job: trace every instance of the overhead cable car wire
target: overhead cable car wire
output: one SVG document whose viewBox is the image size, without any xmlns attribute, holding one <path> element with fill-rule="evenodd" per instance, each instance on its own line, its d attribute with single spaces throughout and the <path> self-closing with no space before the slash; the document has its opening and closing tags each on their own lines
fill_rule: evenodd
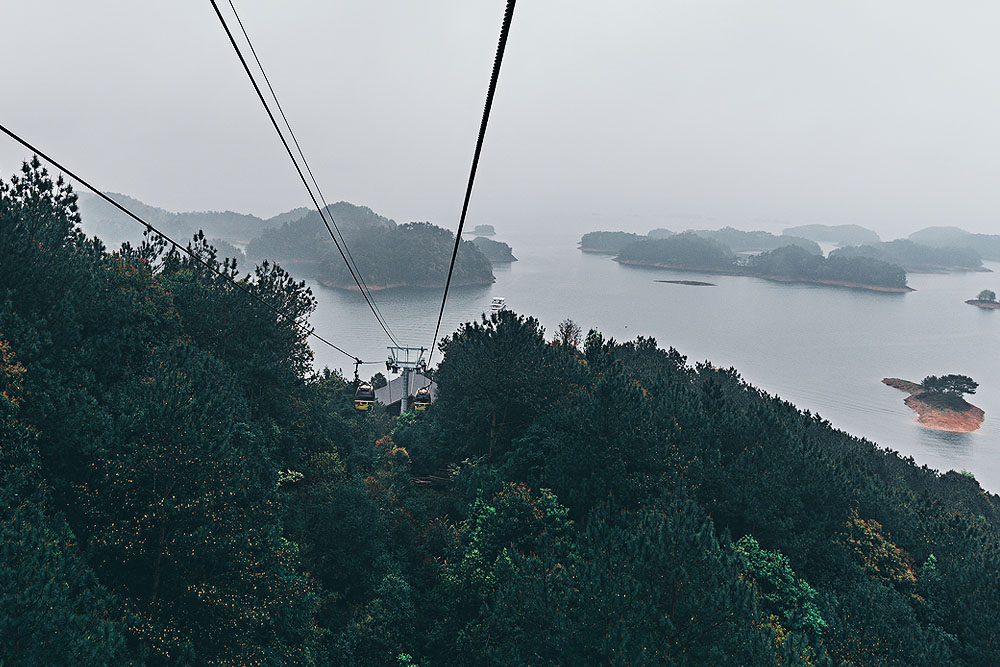
<svg viewBox="0 0 1000 667">
<path fill-rule="evenodd" d="M 315 332 L 311 327 L 298 321 L 293 317 L 220 270 L 214 265 L 180 244 L 152 225 L 110 197 L 93 185 L 0 123 L 0 131 L 21 145 L 88 189 L 102 199 L 167 242 L 175 249 L 188 255 L 216 275 L 224 279 L 259 303 L 286 319 L 301 332 L 318 340 L 333 349 L 351 358 L 357 362 L 361 360 Z"/>
<path fill-rule="evenodd" d="M 446 304 L 448 293 L 459 248 L 482 148 L 492 106 L 500 70 L 508 36 L 516 0 L 508 0 L 506 6 L 503 22 L 483 114 L 477 142 L 475 149 L 466 191 L 443 295 L 438 317 L 428 359 L 428 365 L 433 355 Z"/>
<path fill-rule="evenodd" d="M 334 216 L 330 211 L 330 207 L 326 200 L 279 100 L 246 29 L 235 7 L 233 0 L 229 0 L 229 4 L 260 72 L 273 99 L 284 124 L 287 129 L 298 154 L 323 205 L 323 209 L 329 216 L 344 248 L 349 262 L 361 283 L 361 288 L 371 296 L 371 292 L 349 248 L 347 241 Z M 371 301 L 380 318 L 385 321 L 376 301 L 372 296 Z"/>
<path fill-rule="evenodd" d="M 399 346 L 398 342 L 375 306 L 372 299 L 363 287 L 333 231 L 316 196 L 311 189 L 303 171 L 280 127 L 259 85 L 254 77 L 246 60 L 215 0 L 209 0 L 214 9 L 219 20 L 231 43 L 267 114 L 311 199 L 348 269 L 376 319 L 385 333 L 394 344 Z"/>
</svg>

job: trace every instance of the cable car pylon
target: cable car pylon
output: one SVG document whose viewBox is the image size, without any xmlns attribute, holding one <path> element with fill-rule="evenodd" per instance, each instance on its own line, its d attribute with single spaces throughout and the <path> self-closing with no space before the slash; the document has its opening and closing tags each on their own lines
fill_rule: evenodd
<svg viewBox="0 0 1000 667">
<path fill-rule="evenodd" d="M 387 372 L 402 373 L 403 383 L 402 394 L 400 406 L 400 414 L 404 413 L 409 409 L 410 377 L 414 371 L 425 373 L 427 368 L 427 360 L 425 356 L 426 347 L 412 347 L 388 346 L 389 353 L 386 364 Z M 426 407 L 425 403 L 420 409 Z"/>
</svg>

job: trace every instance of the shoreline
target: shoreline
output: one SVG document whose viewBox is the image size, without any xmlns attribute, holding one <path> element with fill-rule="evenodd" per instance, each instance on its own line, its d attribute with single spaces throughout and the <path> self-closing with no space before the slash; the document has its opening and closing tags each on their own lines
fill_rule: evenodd
<svg viewBox="0 0 1000 667">
<path fill-rule="evenodd" d="M 984 421 L 985 414 L 982 409 L 963 400 L 966 407 L 962 409 L 953 409 L 933 404 L 924 398 L 927 393 L 920 384 L 897 378 L 883 378 L 882 383 L 909 394 L 904 403 L 918 414 L 917 423 L 924 427 L 934 430 L 956 433 L 969 433 L 978 430 Z"/>
<path fill-rule="evenodd" d="M 580 246 L 578 249 L 584 252 L 600 254 L 618 255 L 619 250 L 604 249 L 588 248 Z"/>
<path fill-rule="evenodd" d="M 1000 302 L 992 301 L 984 301 L 976 299 L 971 299 L 964 302 L 964 303 L 975 306 L 979 308 L 989 310 L 996 309 L 1000 309 Z"/>
<path fill-rule="evenodd" d="M 786 283 L 814 284 L 887 293 L 905 293 L 914 292 L 914 288 L 906 287 L 891 287 L 841 281 L 827 280 L 815 280 L 758 274 L 747 271 L 731 270 L 716 268 L 705 268 L 673 265 L 635 260 L 623 260 L 616 257 L 614 261 L 626 265 L 669 269 L 677 271 L 702 273 L 710 275 L 728 275 L 757 278 Z"/>
<path fill-rule="evenodd" d="M 923 268 L 910 268 L 903 266 L 904 270 L 909 273 L 913 273 L 939 275 L 945 275 L 949 273 L 976 272 L 983 273 L 994 271 L 986 266 L 974 267 L 945 267 Z"/>
<path fill-rule="evenodd" d="M 367 284 L 368 291 L 375 292 L 400 288 L 433 289 L 442 289 L 443 283 L 434 283 L 393 283 L 385 285 L 377 285 Z M 315 278 L 316 282 L 322 286 L 327 288 L 360 293 L 359 285 L 353 284 L 348 285 L 335 283 L 327 279 Z M 464 282 L 453 282 L 451 286 L 458 287 L 490 286 L 495 282 L 495 278 L 490 281 Z"/>
</svg>

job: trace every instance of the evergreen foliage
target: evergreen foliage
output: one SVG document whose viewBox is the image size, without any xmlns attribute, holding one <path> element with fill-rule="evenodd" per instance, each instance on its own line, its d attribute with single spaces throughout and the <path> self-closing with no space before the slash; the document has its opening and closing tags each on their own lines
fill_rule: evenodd
<svg viewBox="0 0 1000 667">
<path fill-rule="evenodd" d="M 438 400 L 426 411 L 389 419 L 382 411 L 356 412 L 349 384 L 336 373 L 311 371 L 311 355 L 302 332 L 193 260 L 150 239 L 112 252 L 80 233 L 74 193 L 33 161 L 0 187 L 0 616 L 0 660 L 6 665 L 755 665 L 984 665 L 1000 663 L 1000 501 L 964 474 L 933 471 L 830 427 L 827 422 L 746 384 L 735 371 L 696 364 L 646 338 L 620 344 L 591 330 L 580 348 L 570 334 L 550 343 L 538 321 L 505 310 L 464 326 L 442 342 Z M 316 306 L 309 290 L 272 263 L 243 274 L 199 235 L 189 249 L 300 320 Z"/>
</svg>

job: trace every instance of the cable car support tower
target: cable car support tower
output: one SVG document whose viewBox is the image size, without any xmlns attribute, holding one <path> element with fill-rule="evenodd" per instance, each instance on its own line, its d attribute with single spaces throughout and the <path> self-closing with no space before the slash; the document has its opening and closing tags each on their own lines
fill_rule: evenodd
<svg viewBox="0 0 1000 667">
<path fill-rule="evenodd" d="M 386 363 L 387 372 L 402 373 L 403 383 L 400 407 L 400 414 L 407 412 L 409 405 L 409 396 L 411 384 L 410 378 L 413 372 L 426 373 L 427 361 L 425 354 L 427 347 L 410 347 L 388 346 L 389 353 Z"/>
</svg>

